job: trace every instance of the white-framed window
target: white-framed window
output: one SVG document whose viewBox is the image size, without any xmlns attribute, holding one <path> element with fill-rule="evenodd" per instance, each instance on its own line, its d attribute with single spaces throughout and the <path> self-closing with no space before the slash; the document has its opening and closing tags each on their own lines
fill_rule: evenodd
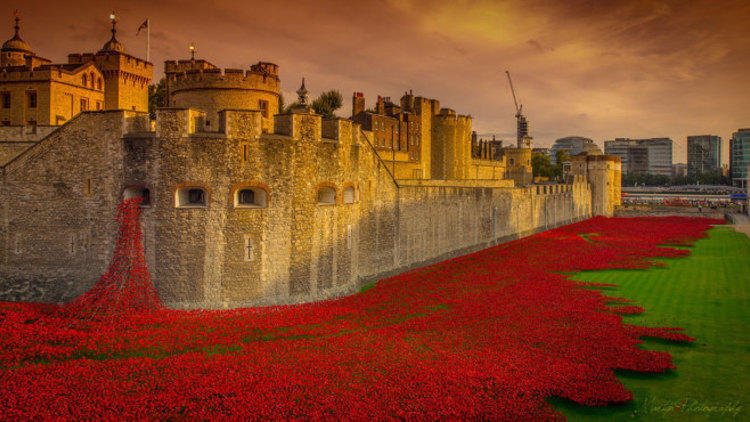
<svg viewBox="0 0 750 422">
<path fill-rule="evenodd" d="M 325 186 L 318 189 L 317 201 L 319 205 L 330 205 L 335 204 L 336 200 L 336 192 L 334 188 Z"/>
<path fill-rule="evenodd" d="M 190 186 L 176 189 L 175 198 L 176 207 L 181 208 L 206 208 L 208 201 L 206 190 L 203 187 L 197 186 Z"/>
<path fill-rule="evenodd" d="M 247 187 L 242 187 L 236 190 L 234 194 L 234 204 L 235 208 L 263 208 L 267 207 L 268 195 L 264 188 L 249 186 Z"/>
</svg>

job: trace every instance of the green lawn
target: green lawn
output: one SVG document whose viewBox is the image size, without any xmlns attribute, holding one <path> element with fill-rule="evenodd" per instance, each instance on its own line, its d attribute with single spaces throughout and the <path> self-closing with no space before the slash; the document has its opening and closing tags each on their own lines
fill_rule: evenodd
<svg viewBox="0 0 750 422">
<path fill-rule="evenodd" d="M 697 241 L 690 257 L 662 260 L 668 267 L 645 270 L 623 270 L 582 272 L 572 277 L 579 280 L 618 284 L 618 288 L 606 288 L 606 295 L 633 299 L 647 310 L 642 315 L 624 316 L 625 323 L 682 327 L 697 341 L 690 346 L 666 342 L 648 341 L 642 346 L 651 349 L 669 351 L 678 370 L 663 374 L 619 373 L 618 377 L 634 395 L 634 402 L 625 405 L 602 408 L 585 408 L 566 401 L 554 400 L 550 402 L 570 420 L 750 420 L 750 383 L 748 379 L 748 360 L 750 356 L 748 286 L 750 282 L 750 241 L 746 235 L 738 233 L 728 226 L 720 226 L 709 231 L 709 238 Z"/>
</svg>

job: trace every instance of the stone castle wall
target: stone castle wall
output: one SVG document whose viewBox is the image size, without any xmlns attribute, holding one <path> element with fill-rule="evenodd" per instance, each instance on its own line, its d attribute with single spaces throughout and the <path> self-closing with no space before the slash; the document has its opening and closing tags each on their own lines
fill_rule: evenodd
<svg viewBox="0 0 750 422">
<path fill-rule="evenodd" d="M 157 111 L 156 131 L 150 131 L 147 117 L 140 113 L 117 111 L 82 114 L 3 168 L 0 273 L 0 299 L 66 302 L 91 287 L 105 269 L 112 252 L 116 230 L 114 214 L 123 192 L 133 188 L 149 189 L 151 202 L 143 208 L 142 222 L 146 258 L 159 294 L 168 306 L 180 308 L 216 308 L 309 302 L 356 292 L 362 284 L 422 264 L 479 249 L 506 240 L 589 217 L 592 211 L 590 185 L 581 178 L 569 185 L 514 187 L 511 180 L 426 180 L 399 183 L 365 139 L 359 125 L 343 119 L 323 120 L 315 114 L 276 115 L 275 134 L 263 134 L 260 111 L 228 110 L 219 114 L 220 129 L 208 132 L 195 123 L 204 113 L 186 109 L 166 108 Z M 206 206 L 179 207 L 180 191 L 192 187 L 206 191 Z M 236 194 L 243 188 L 265 193 L 266 202 L 258 206 L 240 206 Z M 320 202 L 319 192 L 329 189 L 336 191 L 332 203 Z"/>
<path fill-rule="evenodd" d="M 0 191 L 0 214 L 2 218 L 0 228 L 0 296 L 11 299 L 54 302 L 71 300 L 81 294 L 93 284 L 106 269 L 111 257 L 117 226 L 115 216 L 121 193 L 120 189 L 123 167 L 121 135 L 124 117 L 123 112 L 84 112 L 3 167 Z"/>
</svg>

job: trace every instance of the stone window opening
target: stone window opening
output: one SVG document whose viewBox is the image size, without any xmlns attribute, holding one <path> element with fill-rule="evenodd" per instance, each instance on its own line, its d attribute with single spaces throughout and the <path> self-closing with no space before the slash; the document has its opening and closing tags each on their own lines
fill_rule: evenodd
<svg viewBox="0 0 750 422">
<path fill-rule="evenodd" d="M 206 192 L 202 187 L 194 186 L 180 188 L 176 192 L 176 207 L 181 208 L 205 208 L 207 203 Z"/>
<path fill-rule="evenodd" d="M 21 254 L 21 243 L 20 236 L 17 236 L 15 239 L 14 246 L 14 250 L 15 254 Z"/>
<path fill-rule="evenodd" d="M 83 87 L 86 87 L 87 85 L 87 75 L 85 74 L 84 73 L 81 77 L 81 83 Z"/>
<path fill-rule="evenodd" d="M 241 161 L 244 163 L 248 162 L 249 158 L 249 145 L 247 144 L 242 144 L 241 147 Z"/>
<path fill-rule="evenodd" d="M 351 225 L 347 225 L 347 249 L 349 249 L 350 250 L 352 246 L 352 227 Z"/>
<path fill-rule="evenodd" d="M 75 236 L 74 234 L 70 236 L 70 240 L 69 244 L 70 248 L 69 249 L 69 253 L 74 256 L 76 248 Z"/>
<path fill-rule="evenodd" d="M 317 199 L 318 205 L 334 205 L 336 202 L 336 193 L 334 188 L 325 186 L 318 189 Z"/>
<path fill-rule="evenodd" d="M 249 187 L 243 187 L 235 191 L 234 198 L 234 206 L 237 208 L 263 208 L 267 207 L 268 196 L 265 189 L 258 187 L 251 186 Z"/>
<path fill-rule="evenodd" d="M 93 191 L 93 182 L 92 178 L 87 178 L 86 182 L 85 191 L 84 189 L 85 195 L 91 195 Z"/>
<path fill-rule="evenodd" d="M 259 100 L 259 109 L 261 113 L 264 118 L 269 118 L 269 102 L 266 100 Z"/>
<path fill-rule="evenodd" d="M 354 203 L 356 198 L 355 195 L 355 191 L 354 187 L 350 186 L 346 188 L 345 188 L 343 192 L 343 203 L 348 204 Z"/>
<path fill-rule="evenodd" d="M 123 199 L 130 199 L 138 197 L 142 199 L 140 205 L 142 207 L 147 207 L 151 206 L 150 195 L 150 189 L 142 186 L 130 186 L 125 189 L 123 193 Z"/>
<path fill-rule="evenodd" d="M 36 91 L 27 91 L 28 108 L 36 108 L 37 106 L 37 95 Z"/>
<path fill-rule="evenodd" d="M 90 85 L 92 89 L 95 87 L 95 76 L 93 72 L 91 72 L 90 75 Z"/>
<path fill-rule="evenodd" d="M 244 255 L 244 261 L 252 261 L 253 259 L 254 254 L 252 241 L 248 235 L 244 235 L 244 245 L 243 249 Z"/>
<path fill-rule="evenodd" d="M 188 202 L 191 204 L 205 204 L 205 200 L 204 191 L 201 189 L 192 189 L 188 190 Z"/>
<path fill-rule="evenodd" d="M 97 88 L 98 90 L 102 90 L 102 80 L 103 79 L 99 78 L 97 80 Z"/>
<path fill-rule="evenodd" d="M 0 94 L 2 97 L 2 108 L 8 109 L 11 105 L 11 96 L 10 92 L 2 92 Z"/>
</svg>

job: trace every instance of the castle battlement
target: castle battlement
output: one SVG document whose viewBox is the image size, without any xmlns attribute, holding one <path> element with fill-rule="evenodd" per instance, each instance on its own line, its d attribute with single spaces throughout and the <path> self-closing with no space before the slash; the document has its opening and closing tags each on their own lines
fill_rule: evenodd
<svg viewBox="0 0 750 422">
<path fill-rule="evenodd" d="M 26 81 L 30 82 L 49 81 L 56 81 L 65 83 L 71 85 L 80 85 L 79 88 L 89 90 L 102 91 L 101 87 L 95 88 L 90 85 L 83 86 L 81 81 L 77 76 L 82 72 L 89 72 L 96 77 L 101 77 L 101 72 L 92 65 L 89 67 L 84 64 L 75 68 L 67 68 L 63 65 L 45 65 L 31 69 L 27 67 L 8 67 L 0 69 L 0 83 L 5 82 Z"/>
<path fill-rule="evenodd" d="M 251 90 L 264 90 L 278 92 L 279 86 L 279 79 L 277 75 L 264 73 L 262 70 L 256 69 L 245 70 L 228 68 L 223 70 L 218 68 L 208 68 L 204 69 L 192 69 L 178 73 L 170 73 L 170 92 L 172 93 L 184 90 L 212 88 L 227 88 Z"/>
<path fill-rule="evenodd" d="M 119 69 L 134 73 L 149 73 L 149 79 L 153 69 L 153 64 L 147 61 L 125 53 L 119 52 L 99 52 L 97 53 L 76 53 L 68 55 L 68 64 L 81 64 L 92 61 L 103 67 L 113 67 L 119 65 Z"/>
<path fill-rule="evenodd" d="M 440 114 L 434 116 L 435 119 L 443 124 L 470 124 L 472 120 L 472 117 L 468 115 L 463 115 L 455 114 L 454 110 L 446 109 L 442 109 Z M 442 113 L 443 110 L 450 110 L 450 113 Z"/>
</svg>

